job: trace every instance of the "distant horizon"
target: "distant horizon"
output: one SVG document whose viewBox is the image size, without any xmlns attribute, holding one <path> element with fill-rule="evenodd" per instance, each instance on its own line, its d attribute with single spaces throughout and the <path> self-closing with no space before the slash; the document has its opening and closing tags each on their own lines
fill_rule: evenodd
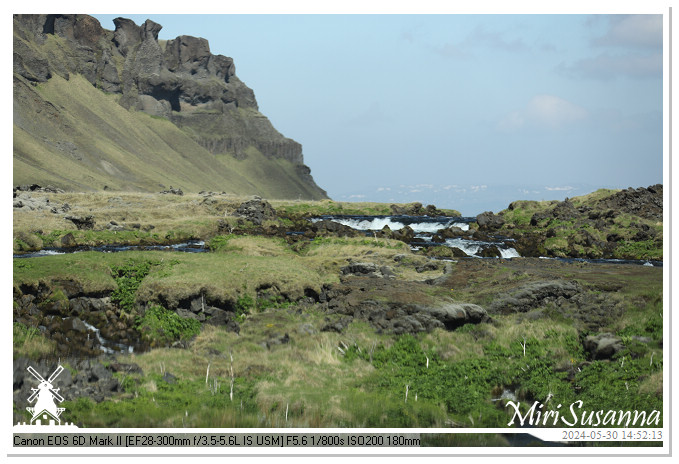
<svg viewBox="0 0 679 464">
<path fill-rule="evenodd" d="M 655 184 L 619 187 L 607 185 L 600 186 L 577 184 L 566 187 L 502 185 L 484 185 L 480 186 L 466 185 L 447 186 L 439 185 L 417 185 L 403 186 L 381 187 L 372 190 L 366 189 L 362 191 L 346 192 L 330 197 L 333 201 L 351 202 L 410 203 L 419 202 L 426 206 L 430 204 L 440 209 L 453 209 L 459 211 L 464 217 L 474 217 L 486 211 L 490 211 L 496 214 L 508 208 L 509 204 L 515 201 L 563 201 L 567 198 L 572 198 L 589 194 L 601 189 L 610 189 L 619 190 L 644 188 L 663 183 L 659 182 Z M 408 192 L 408 187 L 418 192 Z"/>
</svg>

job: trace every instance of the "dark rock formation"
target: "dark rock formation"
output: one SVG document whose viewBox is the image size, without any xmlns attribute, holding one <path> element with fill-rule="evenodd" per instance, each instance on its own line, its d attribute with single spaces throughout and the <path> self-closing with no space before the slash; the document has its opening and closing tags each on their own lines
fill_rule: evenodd
<svg viewBox="0 0 679 464">
<path fill-rule="evenodd" d="M 261 225 L 266 220 L 272 220 L 276 218 L 276 212 L 272 206 L 267 201 L 257 197 L 241 204 L 234 213 L 234 216 L 240 217 L 248 220 L 257 225 Z"/>
<path fill-rule="evenodd" d="M 92 230 L 96 222 L 93 216 L 89 215 L 84 217 L 78 216 L 65 216 L 65 219 L 70 220 L 80 230 Z"/>
<path fill-rule="evenodd" d="M 509 294 L 502 295 L 492 302 L 488 309 L 491 314 L 495 314 L 500 313 L 505 314 L 515 312 L 526 312 L 532 309 L 546 304 L 546 303 L 555 301 L 560 298 L 570 298 L 580 292 L 580 288 L 576 282 L 559 281 L 551 281 L 532 283 L 528 284 Z"/>
<path fill-rule="evenodd" d="M 381 278 L 384 277 L 389 278 L 394 277 L 393 270 L 387 266 L 378 266 L 373 263 L 352 263 L 341 268 L 340 272 L 342 276 L 352 275 L 356 276 Z"/>
<path fill-rule="evenodd" d="M 328 219 L 324 219 L 304 226 L 308 229 L 307 232 L 311 232 L 310 235 L 317 236 L 324 236 L 328 235 L 344 237 L 350 237 L 357 236 L 359 232 L 348 226 Z"/>
<path fill-rule="evenodd" d="M 182 190 L 179 188 L 173 188 L 171 185 L 170 188 L 166 190 L 159 192 L 161 194 L 172 194 L 181 196 L 184 194 Z"/>
<path fill-rule="evenodd" d="M 320 300 L 329 314 L 322 331 L 342 332 L 351 321 L 360 320 L 370 323 L 377 331 L 396 334 L 426 332 L 439 328 L 452 330 L 464 324 L 490 321 L 485 309 L 476 305 L 464 303 L 442 303 L 427 296 L 427 284 L 415 282 L 397 282 L 392 280 L 349 276 L 340 283 L 326 286 L 320 296 Z"/>
<path fill-rule="evenodd" d="M 663 221 L 663 184 L 658 184 L 647 188 L 641 187 L 636 189 L 630 188 L 621 191 L 599 201 L 597 206 L 601 208 L 610 208 L 618 211 L 636 215 L 646 219 Z"/>
<path fill-rule="evenodd" d="M 484 229 L 489 230 L 498 229 L 504 225 L 505 221 L 502 217 L 495 214 L 491 212 L 485 212 L 478 215 L 476 219 L 480 229 Z"/>
<path fill-rule="evenodd" d="M 611 359 L 616 354 L 624 348 L 624 346 L 621 339 L 610 333 L 602 333 L 597 335 L 587 336 L 583 343 L 585 350 L 590 353 L 590 354 L 594 360 L 607 359 Z"/>
</svg>

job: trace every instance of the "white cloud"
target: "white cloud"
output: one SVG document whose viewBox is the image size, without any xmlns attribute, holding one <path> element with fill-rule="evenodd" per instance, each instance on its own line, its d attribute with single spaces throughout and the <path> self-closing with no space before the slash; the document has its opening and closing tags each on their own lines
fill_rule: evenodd
<svg viewBox="0 0 679 464">
<path fill-rule="evenodd" d="M 663 27 L 662 20 L 662 15 L 614 15 L 609 17 L 610 27 L 604 35 L 593 40 L 594 45 L 602 46 L 625 47 L 658 48 L 662 48 L 662 31 Z"/>
<path fill-rule="evenodd" d="M 587 110 L 562 98 L 552 95 L 546 95 L 537 95 L 528 102 L 524 108 L 510 112 L 498 124 L 498 129 L 507 132 L 511 132 L 525 128 L 531 127 L 557 129 L 578 122 L 587 118 L 588 114 Z"/>
<path fill-rule="evenodd" d="M 608 53 L 603 53 L 593 58 L 589 58 L 578 61 L 571 65 L 560 65 L 557 71 L 567 75 L 604 80 L 611 80 L 619 76 L 624 76 L 632 78 L 658 78 L 662 77 L 662 53 L 643 53 L 632 52 L 620 55 L 612 55 Z"/>
<path fill-rule="evenodd" d="M 570 186 L 567 186 L 563 187 L 545 187 L 546 190 L 551 191 L 567 191 L 574 190 L 575 188 Z"/>
<path fill-rule="evenodd" d="M 570 77 L 605 80 L 612 80 L 620 76 L 637 79 L 662 77 L 662 66 L 663 30 L 662 15 L 609 15 L 608 20 L 608 26 L 604 33 L 594 38 L 589 43 L 600 50 L 596 56 L 591 56 L 569 63 L 562 63 L 556 68 L 557 72 Z M 595 25 L 600 21 L 600 17 L 596 16 L 589 23 Z"/>
</svg>

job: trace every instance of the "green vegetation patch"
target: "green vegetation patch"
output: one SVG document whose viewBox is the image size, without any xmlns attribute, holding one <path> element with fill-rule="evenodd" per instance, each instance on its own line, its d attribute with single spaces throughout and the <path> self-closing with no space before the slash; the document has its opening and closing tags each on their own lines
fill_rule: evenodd
<svg viewBox="0 0 679 464">
<path fill-rule="evenodd" d="M 390 347 L 379 346 L 373 350 L 353 346 L 348 349 L 345 361 L 350 362 L 370 362 L 375 368 L 375 373 L 361 383 L 367 390 L 391 400 L 428 403 L 432 406 L 442 405 L 455 423 L 471 427 L 506 427 L 514 414 L 514 407 L 506 407 L 506 399 L 501 399 L 500 394 L 506 390 L 512 391 L 524 416 L 535 400 L 545 404 L 544 415 L 548 410 L 570 419 L 569 405 L 581 400 L 588 410 L 646 410 L 648 415 L 653 410 L 662 411 L 662 396 L 655 392 L 644 392 L 642 385 L 645 380 L 662 371 L 662 354 L 656 353 L 655 361 L 648 354 L 635 358 L 629 356 L 621 362 L 623 354 L 611 361 L 587 362 L 580 339 L 552 330 L 546 332 L 542 338 L 529 337 L 516 340 L 507 347 L 492 340 L 483 344 L 483 354 L 454 361 L 446 361 L 411 334 L 402 336 Z M 413 426 L 413 422 L 397 420 L 385 426 Z M 552 420 L 544 426 L 564 426 L 561 422 L 554 424 Z M 564 354 L 569 361 L 563 363 Z"/>
<path fill-rule="evenodd" d="M 205 378 L 189 380 L 181 378 L 168 381 L 161 374 L 154 372 L 142 377 L 132 376 L 121 378 L 127 399 L 123 401 L 105 401 L 97 404 L 87 398 L 64 402 L 65 412 L 63 416 L 65 420 L 74 422 L 85 428 L 102 427 L 232 427 L 237 426 L 254 427 L 259 425 L 256 406 L 254 402 L 255 392 L 252 381 L 240 377 L 234 378 L 232 401 L 230 379 L 225 377 L 211 378 L 206 383 Z"/>
<path fill-rule="evenodd" d="M 125 264 L 112 266 L 111 271 L 118 287 L 111 295 L 111 300 L 119 304 L 120 307 L 129 312 L 136 310 L 136 299 L 135 301 L 136 292 L 140 285 L 142 280 L 149 274 L 152 266 L 160 264 L 158 262 L 144 261 L 129 261 Z"/>
<path fill-rule="evenodd" d="M 168 345 L 175 341 L 186 340 L 196 335 L 200 332 L 201 325 L 198 320 L 190 318 L 184 318 L 171 311 L 168 310 L 159 305 L 152 305 L 144 311 L 143 316 L 137 317 L 135 321 L 135 328 L 142 334 L 142 338 L 153 346 L 161 346 Z"/>
</svg>

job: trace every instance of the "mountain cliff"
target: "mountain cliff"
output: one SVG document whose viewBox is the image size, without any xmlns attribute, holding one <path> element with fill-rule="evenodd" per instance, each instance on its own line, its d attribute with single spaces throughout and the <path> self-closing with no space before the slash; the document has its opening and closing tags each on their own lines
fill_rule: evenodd
<svg viewBox="0 0 679 464">
<path fill-rule="evenodd" d="M 280 134 L 266 117 L 259 112 L 254 93 L 236 75 L 233 59 L 211 54 L 207 39 L 185 36 L 159 42 L 158 34 L 162 26 L 150 20 L 139 26 L 126 18 L 116 18 L 114 31 L 104 29 L 95 18 L 85 15 L 15 15 L 13 47 L 14 95 L 14 184 L 51 184 L 66 190 L 130 190 L 153 191 L 171 186 L 189 191 L 212 190 L 240 194 L 256 194 L 272 198 L 327 199 L 326 192 L 317 186 L 303 160 L 302 145 Z"/>
</svg>

